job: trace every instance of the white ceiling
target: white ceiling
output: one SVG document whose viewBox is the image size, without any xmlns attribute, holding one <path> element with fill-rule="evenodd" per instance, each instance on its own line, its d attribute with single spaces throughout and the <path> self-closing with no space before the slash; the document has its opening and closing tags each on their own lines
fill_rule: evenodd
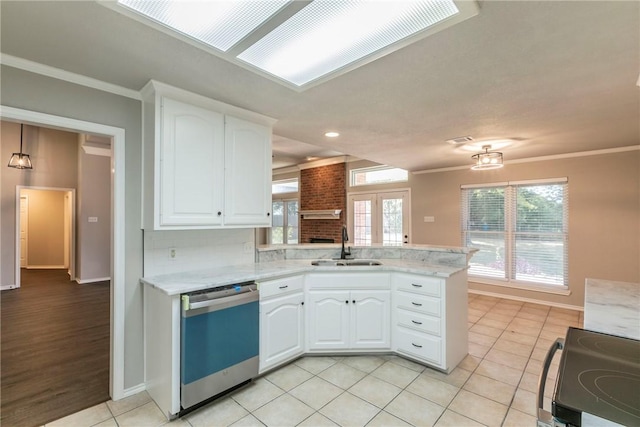
<svg viewBox="0 0 640 427">
<path fill-rule="evenodd" d="M 470 151 L 444 143 L 447 139 L 470 135 L 480 144 L 487 139 L 512 139 L 511 145 L 502 148 L 506 161 L 534 157 L 640 145 L 640 87 L 636 86 L 640 71 L 640 1 L 482 1 L 478 15 L 348 73 L 300 93 L 219 58 L 200 49 L 91 1 L 0 1 L 1 52 L 135 90 L 141 89 L 150 78 L 278 119 L 274 129 L 274 168 L 306 161 L 306 157 L 327 157 L 342 153 L 411 170 L 435 169 L 470 164 Z M 340 138 L 330 139 L 323 135 L 328 130 L 340 131 Z"/>
</svg>

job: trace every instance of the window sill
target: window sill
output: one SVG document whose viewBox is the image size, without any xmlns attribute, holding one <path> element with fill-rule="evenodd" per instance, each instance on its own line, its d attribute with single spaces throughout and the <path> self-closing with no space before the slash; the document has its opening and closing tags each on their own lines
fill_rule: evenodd
<svg viewBox="0 0 640 427">
<path fill-rule="evenodd" d="M 510 282 L 506 281 L 494 280 L 483 277 L 473 276 L 469 276 L 468 279 L 469 282 L 487 285 L 504 287 L 512 289 L 538 292 L 559 295 L 569 296 L 572 293 L 568 286 L 547 285 L 541 284 L 534 284 L 514 281 Z"/>
</svg>

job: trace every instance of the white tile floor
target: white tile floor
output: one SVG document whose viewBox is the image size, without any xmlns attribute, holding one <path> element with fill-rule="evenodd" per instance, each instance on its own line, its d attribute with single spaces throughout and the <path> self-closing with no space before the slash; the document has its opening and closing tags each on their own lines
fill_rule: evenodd
<svg viewBox="0 0 640 427">
<path fill-rule="evenodd" d="M 396 356 L 304 357 L 265 376 L 246 387 L 168 424 L 160 410 L 145 392 L 116 402 L 110 401 L 53 422 L 48 426 L 136 426 L 205 427 L 220 426 L 397 426 L 535 426 L 537 380 L 546 352 L 556 337 L 564 336 L 568 326 L 582 327 L 583 321 L 582 312 L 470 294 L 469 299 L 469 355 L 449 376 Z M 549 397 L 553 387 L 547 383 L 545 408 L 549 409 Z M 559 359 L 559 354 L 554 359 L 551 379 L 555 378 Z"/>
</svg>

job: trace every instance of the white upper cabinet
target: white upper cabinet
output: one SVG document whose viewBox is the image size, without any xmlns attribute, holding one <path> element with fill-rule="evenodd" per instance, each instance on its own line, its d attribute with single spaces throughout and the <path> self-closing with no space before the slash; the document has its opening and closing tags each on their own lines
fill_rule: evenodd
<svg viewBox="0 0 640 427">
<path fill-rule="evenodd" d="M 225 224 L 234 225 L 252 225 L 271 226 L 271 131 L 269 127 L 233 117 L 227 115 L 225 122 Z"/>
<path fill-rule="evenodd" d="M 143 228 L 156 230 L 199 229 L 229 227 L 269 227 L 271 223 L 271 130 L 273 119 L 175 88 L 152 80 L 143 90 L 143 135 L 144 139 L 143 158 Z"/>
<path fill-rule="evenodd" d="M 222 114 L 163 97 L 162 101 L 162 129 L 160 149 L 160 213 L 159 226 L 222 225 L 223 201 L 223 189 L 220 184 L 224 179 L 225 157 L 224 159 L 225 137 L 224 118 Z"/>
</svg>

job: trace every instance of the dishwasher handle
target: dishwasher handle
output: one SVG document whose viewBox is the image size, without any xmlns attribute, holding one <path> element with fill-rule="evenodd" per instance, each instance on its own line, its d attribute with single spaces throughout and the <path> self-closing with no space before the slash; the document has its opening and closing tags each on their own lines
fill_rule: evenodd
<svg viewBox="0 0 640 427">
<path fill-rule="evenodd" d="M 202 309 L 206 308 L 206 311 L 214 311 L 229 307 L 259 300 L 259 293 L 255 284 L 250 285 L 226 287 L 220 290 L 213 290 L 209 292 L 201 292 L 193 294 L 188 294 L 182 295 L 181 300 L 183 313 L 190 311 Z"/>
<path fill-rule="evenodd" d="M 538 381 L 537 410 L 537 427 L 553 426 L 552 414 L 550 412 L 543 409 L 545 385 L 551 363 L 556 352 L 563 349 L 566 341 L 562 338 L 557 338 L 549 349 L 545 358 L 543 368 Z"/>
</svg>

